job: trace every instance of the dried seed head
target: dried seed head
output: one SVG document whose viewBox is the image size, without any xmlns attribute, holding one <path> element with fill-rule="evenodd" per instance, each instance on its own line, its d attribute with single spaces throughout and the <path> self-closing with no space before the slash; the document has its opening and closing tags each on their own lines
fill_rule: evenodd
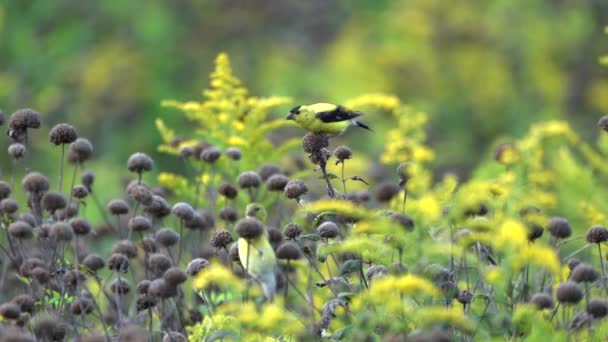
<svg viewBox="0 0 608 342">
<path fill-rule="evenodd" d="M 113 248 L 112 252 L 114 253 L 118 253 L 123 254 L 129 258 L 133 258 L 137 256 L 137 249 L 135 245 L 132 241 L 128 240 L 121 240 L 116 243 Z"/>
<path fill-rule="evenodd" d="M 304 152 L 312 154 L 319 151 L 323 148 L 329 147 L 329 139 L 326 134 L 309 132 L 304 135 L 302 141 L 302 145 Z"/>
<path fill-rule="evenodd" d="M 579 302 L 583 297 L 583 291 L 574 283 L 569 281 L 559 285 L 557 289 L 556 296 L 558 301 L 563 304 L 575 304 Z"/>
<path fill-rule="evenodd" d="M 376 265 L 369 267 L 366 273 L 367 278 L 371 281 L 370 282 L 389 273 L 389 271 L 387 267 L 383 265 Z"/>
<path fill-rule="evenodd" d="M 179 268 L 177 267 L 171 267 L 164 272 L 163 277 L 166 283 L 170 286 L 177 286 L 181 284 L 187 280 L 187 276 L 186 273 Z"/>
<path fill-rule="evenodd" d="M 412 168 L 412 163 L 407 162 L 409 163 L 402 163 L 397 167 L 396 172 L 399 178 L 400 178 L 401 184 L 405 184 L 411 179 L 413 175 L 411 174 L 413 173 Z"/>
<path fill-rule="evenodd" d="M 115 294 L 124 295 L 130 292 L 130 286 L 128 282 L 128 281 L 123 278 L 117 278 L 112 282 L 110 286 L 111 292 Z"/>
<path fill-rule="evenodd" d="M 175 245 L 179 240 L 179 236 L 175 231 L 170 228 L 161 228 L 155 235 L 155 237 L 158 243 L 165 247 L 169 247 Z"/>
<path fill-rule="evenodd" d="M 71 313 L 75 315 L 86 315 L 91 313 L 96 308 L 91 300 L 87 298 L 82 297 L 76 299 L 71 303 L 70 308 Z"/>
<path fill-rule="evenodd" d="M 125 273 L 128 271 L 129 265 L 129 260 L 124 254 L 116 253 L 115 253 L 111 255 L 111 256 L 108 260 L 108 269 L 115 272 L 120 273 Z"/>
<path fill-rule="evenodd" d="M 32 276 L 32 271 L 37 267 L 46 267 L 45 262 L 40 259 L 35 257 L 31 257 L 22 262 L 22 263 L 19 268 L 19 274 L 25 277 L 29 277 Z"/>
<path fill-rule="evenodd" d="M 94 254 L 90 254 L 83 260 L 83 264 L 89 269 L 94 272 L 95 272 L 101 269 L 105 266 L 105 262 L 104 261 L 100 256 Z"/>
<path fill-rule="evenodd" d="M 192 276 L 196 275 L 199 272 L 210 265 L 208 261 L 206 259 L 202 258 L 196 258 L 191 261 L 187 266 L 187 270 L 186 271 L 187 275 Z"/>
<path fill-rule="evenodd" d="M 219 230 L 215 232 L 214 233 L 210 242 L 211 246 L 218 249 L 227 249 L 227 248 L 234 240 L 231 234 L 231 233 L 226 230 Z"/>
<path fill-rule="evenodd" d="M 292 199 L 299 199 L 300 197 L 308 192 L 308 188 L 304 181 L 297 179 L 293 179 L 295 180 L 290 180 L 287 184 L 284 189 L 284 194 L 287 198 Z"/>
<path fill-rule="evenodd" d="M 301 226 L 297 224 L 293 223 L 288 223 L 284 228 L 284 229 L 283 233 L 288 240 L 296 240 L 301 234 L 303 230 Z"/>
<path fill-rule="evenodd" d="M 158 219 L 165 217 L 171 213 L 171 208 L 168 202 L 162 197 L 158 195 L 153 195 L 151 203 L 144 208 L 145 212 Z"/>
<path fill-rule="evenodd" d="M 32 277 L 42 284 L 46 284 L 48 281 L 50 277 L 50 272 L 45 268 L 41 267 L 37 267 L 33 269 L 31 273 Z"/>
<path fill-rule="evenodd" d="M 286 176 L 281 174 L 274 174 L 267 179 L 266 183 L 266 187 L 268 191 L 273 191 L 282 192 L 288 183 L 290 179 Z"/>
<path fill-rule="evenodd" d="M 69 222 L 73 230 L 76 235 L 87 235 L 92 229 L 91 225 L 90 224 L 86 219 L 82 218 L 72 218 Z"/>
<path fill-rule="evenodd" d="M 343 162 L 345 160 L 351 159 L 352 157 L 352 150 L 346 146 L 343 145 L 336 148 L 333 153 L 336 158 L 339 162 Z"/>
<path fill-rule="evenodd" d="M 267 181 L 271 176 L 279 173 L 280 169 L 278 165 L 267 163 L 263 163 L 259 168 L 257 172 L 263 182 Z"/>
<path fill-rule="evenodd" d="M 136 232 L 144 232 L 150 230 L 152 227 L 152 222 L 148 219 L 145 217 L 141 216 L 137 216 L 132 218 L 131 218 L 128 223 L 128 228 L 133 231 Z"/>
<path fill-rule="evenodd" d="M 579 283 L 583 282 L 587 282 L 591 283 L 596 281 L 599 277 L 599 273 L 589 264 L 581 263 L 572 270 L 571 279 L 576 282 Z"/>
<path fill-rule="evenodd" d="M 574 258 L 570 258 L 568 262 L 568 268 L 572 271 L 578 266 L 582 263 L 582 261 L 578 259 Z"/>
<path fill-rule="evenodd" d="M 316 152 L 309 155 L 309 159 L 313 164 L 318 165 L 325 165 L 331 156 L 331 152 L 330 150 L 326 148 L 322 148 L 322 149 Z"/>
<path fill-rule="evenodd" d="M 79 137 L 74 127 L 66 123 L 62 123 L 55 126 L 50 130 L 49 135 L 50 142 L 56 145 L 69 144 L 75 141 Z"/>
<path fill-rule="evenodd" d="M 494 159 L 498 162 L 504 165 L 508 165 L 513 163 L 517 159 L 518 155 L 518 151 L 516 145 L 510 142 L 501 144 L 496 147 L 494 155 Z"/>
<path fill-rule="evenodd" d="M 144 279 L 137 284 L 136 288 L 136 292 L 139 294 L 147 294 L 149 289 L 151 282 L 150 280 Z"/>
<path fill-rule="evenodd" d="M 10 157 L 16 160 L 22 159 L 25 156 L 26 152 L 26 148 L 23 144 L 19 143 L 12 143 L 8 148 L 8 153 Z"/>
<path fill-rule="evenodd" d="M 527 225 L 528 231 L 528 240 L 532 242 L 541 237 L 542 237 L 543 233 L 544 233 L 544 229 L 543 227 L 539 225 L 534 223 L 531 223 Z"/>
<path fill-rule="evenodd" d="M 150 268 L 152 272 L 160 276 L 168 269 L 172 266 L 172 262 L 170 258 L 163 254 L 159 253 L 155 253 L 150 256 L 148 262 Z"/>
<path fill-rule="evenodd" d="M 18 305 L 21 312 L 33 313 L 33 312 L 35 308 L 35 300 L 31 295 L 25 294 L 21 294 L 14 297 L 11 301 L 12 303 Z"/>
<path fill-rule="evenodd" d="M 29 226 L 36 227 L 37 225 L 37 223 L 35 217 L 30 213 L 23 213 L 21 214 L 20 214 L 18 219 L 22 221 L 26 222 L 31 225 Z"/>
<path fill-rule="evenodd" d="M 552 217 L 547 228 L 551 235 L 558 239 L 564 239 L 569 237 L 572 233 L 572 229 L 567 219 L 560 217 Z"/>
<path fill-rule="evenodd" d="M 182 202 L 175 204 L 172 209 L 172 214 L 173 214 L 183 221 L 187 221 L 191 220 L 194 216 L 195 213 L 193 208 L 189 204 Z"/>
<path fill-rule="evenodd" d="M 52 214 L 61 209 L 65 208 L 67 205 L 67 200 L 63 194 L 58 192 L 46 192 L 42 198 L 42 208 Z"/>
<path fill-rule="evenodd" d="M 149 339 L 146 330 L 134 324 L 130 324 L 121 328 L 118 335 L 117 341 L 143 342 L 148 341 Z"/>
<path fill-rule="evenodd" d="M 132 172 L 140 173 L 146 172 L 152 170 L 154 164 L 152 159 L 147 155 L 143 153 L 138 152 L 131 155 L 127 162 L 127 166 L 128 170 Z"/>
<path fill-rule="evenodd" d="M 24 109 L 20 109 L 16 111 L 10 116 L 9 121 L 9 127 L 14 130 L 25 130 L 29 128 L 37 129 L 41 126 L 40 114 L 32 109 L 26 108 Z"/>
<path fill-rule="evenodd" d="M 238 176 L 237 181 L 238 184 L 240 188 L 244 189 L 255 188 L 259 187 L 261 183 L 261 179 L 260 177 L 256 172 L 252 171 L 245 171 Z"/>
<path fill-rule="evenodd" d="M 178 332 L 169 332 L 164 335 L 162 342 L 187 342 L 187 340 L 185 336 Z"/>
<path fill-rule="evenodd" d="M 159 278 L 154 280 L 150 283 L 148 290 L 148 295 L 153 298 L 167 298 L 170 291 L 169 290 L 169 286 L 168 286 L 163 278 Z"/>
<path fill-rule="evenodd" d="M 7 198 L 11 195 L 12 191 L 12 190 L 11 186 L 7 183 L 3 181 L 0 181 L 0 200 Z"/>
<path fill-rule="evenodd" d="M 235 243 L 231 245 L 229 249 L 229 259 L 235 262 L 240 263 L 240 259 L 238 251 L 238 245 L 239 244 Z"/>
<path fill-rule="evenodd" d="M 413 230 L 415 226 L 414 222 L 411 217 L 407 215 L 393 212 L 389 214 L 389 218 L 400 225 L 407 231 L 413 231 Z"/>
<path fill-rule="evenodd" d="M 593 243 L 600 243 L 608 240 L 608 229 L 602 226 L 595 226 L 591 228 L 590 228 L 587 234 L 586 238 L 588 242 Z"/>
<path fill-rule="evenodd" d="M 276 249 L 283 241 L 283 236 L 281 230 L 275 227 L 270 227 L 267 229 L 268 235 L 268 239 L 274 249 Z"/>
<path fill-rule="evenodd" d="M 9 234 L 13 237 L 17 239 L 28 239 L 32 238 L 33 234 L 33 230 L 32 226 L 28 223 L 24 221 L 16 221 L 9 225 L 8 230 Z"/>
<path fill-rule="evenodd" d="M 462 304 L 470 304 L 473 298 L 473 293 L 468 290 L 462 290 L 464 291 L 459 291 L 456 298 L 458 302 L 459 302 Z"/>
<path fill-rule="evenodd" d="M 150 309 L 155 307 L 158 303 L 158 300 L 155 298 L 146 294 L 145 294 L 137 298 L 136 304 L 136 308 L 137 312 Z"/>
<path fill-rule="evenodd" d="M 74 290 L 77 288 L 78 284 L 82 284 L 86 281 L 86 277 L 85 274 L 77 270 L 70 270 L 63 274 L 63 275 L 62 279 L 65 285 L 69 289 Z"/>
<path fill-rule="evenodd" d="M 73 163 L 82 163 L 89 160 L 93 152 L 93 146 L 88 139 L 83 138 L 79 138 L 72 143 L 70 145 L 68 157 L 68 160 Z"/>
<path fill-rule="evenodd" d="M 602 318 L 608 315 L 608 302 L 605 300 L 596 298 L 589 301 L 589 302 L 586 306 L 586 311 L 594 318 L 599 319 L 597 318 Z"/>
<path fill-rule="evenodd" d="M 41 174 L 37 172 L 29 172 L 23 179 L 22 183 L 23 189 L 27 192 L 37 194 L 41 194 L 49 190 L 50 185 L 49 184 L 48 178 Z"/>
<path fill-rule="evenodd" d="M 236 209 L 231 207 L 225 207 L 220 210 L 219 216 L 220 218 L 221 219 L 227 222 L 232 223 L 236 222 L 238 219 L 238 213 Z"/>
<path fill-rule="evenodd" d="M 537 293 L 532 296 L 530 300 L 530 303 L 534 304 L 539 310 L 549 309 L 553 309 L 554 307 L 554 303 L 553 299 L 549 294 L 543 293 Z"/>
<path fill-rule="evenodd" d="M 598 122 L 597 124 L 598 126 L 599 127 L 605 131 L 607 131 L 608 133 L 608 115 L 604 115 L 606 116 L 601 117 Z"/>
<path fill-rule="evenodd" d="M 49 235 L 54 241 L 59 242 L 68 242 L 72 240 L 74 235 L 73 229 L 68 223 L 62 222 L 56 222 L 51 226 L 50 230 Z"/>
<path fill-rule="evenodd" d="M 108 204 L 107 207 L 109 211 L 112 215 L 123 215 L 128 214 L 129 210 L 129 206 L 126 201 L 125 201 L 121 199 L 113 199 L 115 200 L 111 200 Z"/>
<path fill-rule="evenodd" d="M 67 325 L 57 316 L 54 314 L 44 313 L 37 316 L 33 325 L 33 331 L 38 341 L 64 341 L 67 331 Z"/>
<path fill-rule="evenodd" d="M 71 191 L 73 197 L 79 199 L 83 200 L 82 199 L 86 198 L 89 192 L 86 186 L 82 185 L 77 185 L 72 189 L 72 193 Z"/>
<path fill-rule="evenodd" d="M 337 225 L 333 222 L 329 221 L 326 221 L 319 225 L 316 230 L 320 237 L 328 239 L 329 238 L 333 238 L 337 237 L 339 233 L 339 229 Z"/>
<path fill-rule="evenodd" d="M 200 141 L 194 146 L 193 147 L 194 151 L 194 155 L 196 158 L 200 158 L 202 152 L 207 148 L 211 147 L 212 145 L 204 141 Z"/>
<path fill-rule="evenodd" d="M 148 254 L 156 253 L 159 249 L 155 239 L 151 237 L 147 236 L 142 239 L 139 243 L 139 244 L 145 253 Z"/>
<path fill-rule="evenodd" d="M 236 223 L 235 229 L 237 234 L 241 237 L 247 240 L 253 239 L 258 237 L 262 235 L 264 230 L 264 226 L 261 222 L 254 218 L 243 218 Z"/>
<path fill-rule="evenodd" d="M 8 302 L 10 303 L 5 303 L 1 305 L 0 306 L 0 315 L 5 319 L 14 320 L 18 319 L 21 313 L 20 307 L 16 304 L 12 303 Z"/>
<path fill-rule="evenodd" d="M 283 244 L 277 249 L 276 255 L 278 259 L 291 260 L 295 260 L 301 257 L 301 255 L 299 247 L 295 244 L 291 242 L 287 242 Z"/>
<path fill-rule="evenodd" d="M 221 151 L 216 147 L 212 146 L 207 148 L 202 151 L 200 155 L 200 159 L 205 162 L 210 164 L 214 164 L 221 155 Z"/>
<path fill-rule="evenodd" d="M 81 176 L 81 180 L 82 184 L 86 187 L 89 193 L 92 192 L 92 187 L 94 183 L 95 179 L 95 174 L 91 171 L 84 171 Z"/>
<path fill-rule="evenodd" d="M 17 201 L 13 199 L 9 198 L 5 198 L 0 201 L 0 213 L 4 213 L 10 215 L 12 215 L 16 213 L 19 209 L 19 205 Z"/>
<path fill-rule="evenodd" d="M 235 147 L 229 147 L 226 151 L 226 155 L 231 159 L 237 161 L 241 159 L 242 157 L 242 155 L 241 150 Z"/>
<path fill-rule="evenodd" d="M 400 187 L 396 184 L 389 182 L 384 182 L 379 185 L 378 186 L 376 190 L 376 199 L 380 202 L 388 202 L 399 193 L 400 189 Z"/>
<path fill-rule="evenodd" d="M 194 148 L 191 146 L 184 146 L 179 149 L 179 154 L 181 158 L 187 159 L 193 156 L 194 152 Z"/>
<path fill-rule="evenodd" d="M 232 184 L 228 183 L 223 183 L 217 188 L 217 192 L 221 195 L 229 199 L 234 199 L 239 193 L 238 191 Z"/>
</svg>

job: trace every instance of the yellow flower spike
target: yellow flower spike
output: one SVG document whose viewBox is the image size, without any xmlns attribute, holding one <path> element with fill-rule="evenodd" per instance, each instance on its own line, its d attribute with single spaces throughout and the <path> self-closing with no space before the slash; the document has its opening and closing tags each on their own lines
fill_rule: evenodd
<svg viewBox="0 0 608 342">
<path fill-rule="evenodd" d="M 375 281 L 370 288 L 370 297 L 375 297 L 383 301 L 388 294 L 398 292 L 405 295 L 415 295 L 424 294 L 429 296 L 436 297 L 440 295 L 440 291 L 427 279 L 411 274 L 407 274 L 399 277 L 391 276 L 386 276 Z"/>
<path fill-rule="evenodd" d="M 325 212 L 332 212 L 350 217 L 362 219 L 372 215 L 363 207 L 355 204 L 349 201 L 343 200 L 338 200 L 326 199 L 324 200 L 320 200 L 306 205 L 305 208 L 306 212 L 318 213 Z"/>
<path fill-rule="evenodd" d="M 233 121 L 232 124 L 233 128 L 238 131 L 243 131 L 245 128 L 245 126 L 243 122 L 241 121 Z"/>
<path fill-rule="evenodd" d="M 502 248 L 508 245 L 522 246 L 528 244 L 527 234 L 527 230 L 524 225 L 517 221 L 512 220 L 508 220 L 501 225 L 499 229 L 494 243 L 497 248 Z"/>
<path fill-rule="evenodd" d="M 178 189 L 185 188 L 189 185 L 187 179 L 181 176 L 170 173 L 165 172 L 161 172 L 158 177 L 158 181 L 160 185 L 169 188 L 176 188 Z"/>
<path fill-rule="evenodd" d="M 475 326 L 471 320 L 467 318 L 460 308 L 455 307 L 451 308 L 441 307 L 423 307 L 416 310 L 415 319 L 419 324 L 419 326 L 429 326 L 436 325 L 439 323 L 445 323 L 457 328 L 465 332 L 473 333 Z"/>
<path fill-rule="evenodd" d="M 193 285 L 196 289 L 203 290 L 207 289 L 214 285 L 223 289 L 226 288 L 231 289 L 238 292 L 242 291 L 244 286 L 242 280 L 236 277 L 231 271 L 224 267 L 213 262 L 211 262 L 210 266 L 200 271 L 194 278 Z"/>
<path fill-rule="evenodd" d="M 244 146 L 248 145 L 247 141 L 242 138 L 238 136 L 231 136 L 228 140 L 228 144 L 232 146 Z"/>
<path fill-rule="evenodd" d="M 485 278 L 487 282 L 493 285 L 498 285 L 502 283 L 504 283 L 504 276 L 502 272 L 499 268 L 492 266 L 489 270 L 485 272 Z"/>
<path fill-rule="evenodd" d="M 227 122 L 230 118 L 228 114 L 226 113 L 220 113 L 218 117 L 218 121 L 222 122 L 223 123 Z"/>
</svg>

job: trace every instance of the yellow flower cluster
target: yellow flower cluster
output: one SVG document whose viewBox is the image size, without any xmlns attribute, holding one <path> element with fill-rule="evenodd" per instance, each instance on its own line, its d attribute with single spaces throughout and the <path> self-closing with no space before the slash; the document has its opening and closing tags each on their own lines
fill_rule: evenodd
<svg viewBox="0 0 608 342">
<path fill-rule="evenodd" d="M 229 289 L 237 294 L 244 290 L 243 282 L 234 275 L 230 270 L 219 264 L 212 262 L 210 266 L 200 271 L 196 276 L 193 282 L 193 286 L 197 289 L 202 290 L 206 290 L 214 286 L 216 286 L 222 289 Z"/>
</svg>

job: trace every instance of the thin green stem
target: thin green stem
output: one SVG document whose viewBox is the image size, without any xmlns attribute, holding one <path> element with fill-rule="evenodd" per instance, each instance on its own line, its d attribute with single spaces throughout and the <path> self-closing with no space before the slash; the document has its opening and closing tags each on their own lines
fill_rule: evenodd
<svg viewBox="0 0 608 342">
<path fill-rule="evenodd" d="M 59 192 L 63 192 L 62 187 L 63 180 L 64 166 L 65 147 L 65 144 L 62 144 L 61 154 L 60 169 L 59 188 Z"/>
</svg>

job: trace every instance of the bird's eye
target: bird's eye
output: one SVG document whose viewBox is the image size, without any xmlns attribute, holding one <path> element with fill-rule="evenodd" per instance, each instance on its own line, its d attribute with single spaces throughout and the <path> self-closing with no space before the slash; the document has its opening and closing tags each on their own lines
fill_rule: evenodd
<svg viewBox="0 0 608 342">
<path fill-rule="evenodd" d="M 292 113 L 296 115 L 300 113 L 300 107 L 302 106 L 297 106 L 293 108 L 290 111 L 290 113 Z"/>
</svg>

